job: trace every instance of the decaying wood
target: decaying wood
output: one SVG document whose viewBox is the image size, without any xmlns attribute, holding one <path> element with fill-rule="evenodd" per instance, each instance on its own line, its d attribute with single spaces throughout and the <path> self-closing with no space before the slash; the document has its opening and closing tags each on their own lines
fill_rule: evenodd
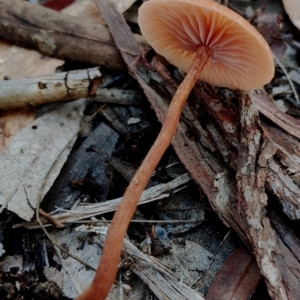
<svg viewBox="0 0 300 300">
<path fill-rule="evenodd" d="M 257 106 L 260 112 L 288 133 L 293 136 L 299 139 L 300 139 L 300 121 L 278 110 L 276 106 L 268 96 L 262 93 L 259 93 L 253 90 L 250 94 L 251 101 L 254 102 Z"/>
<path fill-rule="evenodd" d="M 288 292 L 285 287 L 282 270 L 280 272 L 281 264 L 280 259 L 277 254 L 277 246 L 275 233 L 266 214 L 266 209 L 268 198 L 265 192 L 265 187 L 266 169 L 256 163 L 257 157 L 259 156 L 261 147 L 261 131 L 258 118 L 258 112 L 255 106 L 247 95 L 243 95 L 240 102 L 241 106 L 241 128 L 239 154 L 236 160 L 237 171 L 236 176 L 238 194 L 237 199 L 238 213 L 240 210 L 248 225 L 248 231 L 253 250 L 262 273 L 266 280 L 270 296 L 274 299 L 288 299 Z"/>
<path fill-rule="evenodd" d="M 274 191 L 274 186 L 266 183 L 266 177 L 272 165 L 259 163 L 266 160 L 264 149 L 271 142 L 260 125 L 256 106 L 252 104 L 248 94 L 236 94 L 240 101 L 240 107 L 222 100 L 209 86 L 199 84 L 190 97 L 189 105 L 184 110 L 182 119 L 172 143 L 178 156 L 192 176 L 206 194 L 213 207 L 220 215 L 224 223 L 232 227 L 254 253 L 260 269 L 266 280 L 269 292 L 273 299 L 297 299 L 300 292 L 300 276 L 289 267 L 290 261 L 286 261 L 284 257 L 294 257 L 292 250 L 287 247 L 283 247 L 284 243 L 280 235 L 274 229 L 267 214 L 266 205 L 271 196 L 267 195 L 265 189 Z M 169 101 L 178 85 L 169 72 L 161 62 L 154 58 L 150 62 L 137 61 L 138 50 L 135 46 L 133 38 L 125 32 L 116 34 L 112 33 L 120 46 L 123 57 L 130 69 L 131 73 L 139 82 L 152 106 L 159 120 L 163 121 Z M 286 172 L 288 160 L 275 157 L 281 167 L 277 172 L 293 181 L 288 172 Z M 294 259 L 294 268 L 300 269 L 299 260 Z M 299 201 L 294 208 L 296 217 L 299 206 Z M 281 145 L 285 152 L 291 153 L 285 145 Z M 281 184 L 288 190 L 286 180 Z M 113 13 L 108 17 L 117 18 L 117 14 Z M 119 20 L 113 20 L 116 24 L 123 21 Z M 267 159 L 272 159 L 272 152 Z M 288 228 L 284 229 L 289 232 Z"/>
<path fill-rule="evenodd" d="M 224 103 L 209 89 L 201 85 L 194 89 L 194 93 L 190 98 L 190 102 L 183 114 L 183 120 L 180 124 L 172 144 L 180 159 L 193 177 L 207 195 L 211 204 L 219 214 L 223 221 L 236 231 L 248 247 L 254 251 L 262 273 L 267 280 L 270 293 L 274 299 L 278 299 L 282 296 L 289 294 L 291 299 L 296 299 L 300 290 L 299 277 L 295 287 L 294 274 L 285 264 L 284 257 L 292 254 L 288 248 L 279 247 L 274 236 L 274 232 L 269 224 L 269 220 L 263 212 L 268 199 L 264 191 L 265 172 L 269 172 L 271 168 L 257 167 L 254 162 L 264 157 L 261 138 L 263 129 L 258 129 L 257 135 L 253 135 L 253 139 L 250 144 L 249 150 L 254 151 L 255 146 L 259 149 L 258 153 L 252 153 L 251 175 L 252 184 L 247 185 L 244 181 L 244 192 L 238 193 L 236 186 L 240 178 L 235 178 L 232 168 L 236 171 L 247 171 L 248 155 L 244 153 L 244 165 L 236 159 L 242 151 L 240 128 L 237 119 L 239 115 L 238 110 L 230 109 L 231 104 Z M 172 95 L 165 95 L 166 98 L 160 97 L 153 90 L 147 86 L 148 98 L 156 111 L 157 115 L 161 115 L 165 104 Z M 247 203 L 245 199 L 245 192 L 248 200 L 251 194 L 258 203 L 251 201 L 253 210 L 245 214 Z M 164 90 L 176 83 L 169 76 L 168 80 L 158 83 Z M 152 66 L 158 75 L 162 70 L 167 71 L 158 61 L 153 60 Z M 269 255 L 272 248 L 277 259 L 271 264 L 269 270 L 266 261 L 275 258 Z M 252 219 L 258 212 L 261 217 L 253 224 L 249 224 L 247 219 Z M 287 181 L 279 180 L 284 191 L 288 191 Z M 254 125 L 246 114 L 244 122 L 249 122 L 250 129 Z M 196 135 L 191 137 L 186 134 L 192 130 L 196 130 Z M 295 207 L 293 215 L 297 215 L 299 208 L 299 202 Z M 255 225 L 261 226 L 257 233 L 251 226 Z M 196 102 L 195 98 L 202 99 L 203 107 Z M 270 187 L 277 190 L 277 185 L 266 185 L 266 189 Z M 156 92 L 162 94 L 161 90 L 155 85 Z M 264 243 L 258 241 L 268 241 L 269 238 L 271 245 Z M 226 151 L 219 145 L 228 145 Z M 290 176 L 281 169 L 281 175 Z M 164 72 L 159 80 L 166 77 Z M 252 114 L 255 107 L 251 106 Z M 247 138 L 247 131 L 243 134 Z M 237 198 L 236 194 L 242 196 Z"/>
<path fill-rule="evenodd" d="M 0 97 L 0 109 L 6 109 L 26 107 L 33 107 L 45 103 L 51 102 L 76 100 L 81 98 L 85 98 L 89 96 L 95 95 L 99 84 L 101 83 L 101 74 L 99 68 L 95 68 L 91 69 L 81 70 L 58 73 L 51 75 L 38 77 L 4 81 L 0 81 L 0 88 L 1 92 Z"/>
<path fill-rule="evenodd" d="M 299 200 L 300 191 L 299 187 L 300 163 L 298 158 L 300 154 L 299 141 L 292 136 L 286 134 L 281 130 L 273 126 L 271 126 L 263 122 L 262 125 L 263 133 L 266 141 L 264 142 L 261 153 L 259 157 L 259 165 L 267 169 L 266 180 L 266 188 L 271 194 L 275 195 L 279 202 L 281 203 L 283 211 L 290 219 L 295 220 L 300 219 Z"/>
<path fill-rule="evenodd" d="M 43 201 L 43 206 L 47 212 L 51 212 L 55 210 L 59 207 L 63 209 L 70 209 L 82 193 L 82 190 L 73 188 L 70 184 L 71 181 L 83 179 L 89 174 L 93 176 L 97 184 L 97 201 L 105 201 L 109 187 L 109 183 L 107 177 L 107 169 L 105 165 L 105 159 L 97 153 L 93 151 L 88 151 L 93 145 L 100 149 L 105 149 L 107 155 L 111 155 L 114 150 L 119 137 L 117 133 L 109 127 L 103 123 L 102 123 L 91 132 L 83 144 L 76 151 L 72 152 L 68 160 L 62 169 L 53 186 Z"/>
<path fill-rule="evenodd" d="M 71 60 L 93 65 L 105 66 L 112 70 L 124 70 L 125 66 L 106 27 L 98 23 L 93 22 L 62 14 L 40 6 L 31 4 L 25 1 L 12 1 L 0 0 L 0 35 L 14 44 L 34 49 L 47 56 Z"/>
</svg>

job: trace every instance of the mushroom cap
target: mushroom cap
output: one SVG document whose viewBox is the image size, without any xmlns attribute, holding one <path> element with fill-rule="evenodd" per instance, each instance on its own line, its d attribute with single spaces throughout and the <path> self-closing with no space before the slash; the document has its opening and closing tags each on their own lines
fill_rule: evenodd
<svg viewBox="0 0 300 300">
<path fill-rule="evenodd" d="M 300 0 L 284 0 L 282 1 L 286 12 L 288 14 L 291 21 L 295 26 L 296 27 L 300 30 Z"/>
<path fill-rule="evenodd" d="M 169 62 L 185 72 L 189 71 L 198 47 L 205 46 L 210 49 L 210 56 L 199 79 L 210 84 L 233 89 L 250 90 L 259 88 L 270 81 L 274 74 L 274 63 L 271 51 L 265 40 L 249 22 L 231 10 L 211 0 L 150 0 L 142 5 L 139 10 L 138 22 L 143 35 L 156 52 L 165 57 Z"/>
</svg>

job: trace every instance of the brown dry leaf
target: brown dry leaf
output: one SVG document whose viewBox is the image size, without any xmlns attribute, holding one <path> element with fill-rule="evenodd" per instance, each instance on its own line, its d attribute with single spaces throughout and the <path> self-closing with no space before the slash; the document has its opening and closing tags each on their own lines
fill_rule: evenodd
<svg viewBox="0 0 300 300">
<path fill-rule="evenodd" d="M 5 147 L 9 142 L 12 136 L 13 136 L 20 130 L 26 126 L 34 121 L 35 115 L 35 109 L 31 108 L 27 108 L 29 109 L 18 109 L 7 111 L 0 110 L 0 153 L 2 152 Z"/>
<path fill-rule="evenodd" d="M 261 275 L 256 263 L 254 256 L 246 249 L 241 247 L 232 254 L 225 262 L 222 266 L 215 279 L 206 297 L 206 300 L 230 300 L 236 299 L 241 300 L 245 299 L 245 300 L 249 299 L 258 284 L 261 279 Z"/>
<path fill-rule="evenodd" d="M 284 7 L 287 14 L 288 14 L 291 21 L 300 31 L 300 0 L 283 0 Z"/>
</svg>

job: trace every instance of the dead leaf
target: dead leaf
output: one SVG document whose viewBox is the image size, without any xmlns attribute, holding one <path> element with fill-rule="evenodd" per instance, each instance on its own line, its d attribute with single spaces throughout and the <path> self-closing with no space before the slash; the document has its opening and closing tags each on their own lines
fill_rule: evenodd
<svg viewBox="0 0 300 300">
<path fill-rule="evenodd" d="M 5 147 L 9 142 L 14 135 L 20 130 L 28 125 L 34 121 L 35 115 L 35 110 L 36 109 L 32 108 L 23 109 L 15 109 L 7 111 L 1 110 L 0 111 L 0 153 L 2 152 Z"/>
<path fill-rule="evenodd" d="M 62 292 L 63 296 L 70 298 L 76 298 L 86 287 L 92 280 L 94 276 L 94 271 L 86 267 L 79 262 L 61 252 L 57 249 L 57 256 L 54 257 L 55 260 L 58 260 L 62 267 L 61 273 L 62 275 Z M 58 231 L 52 234 L 52 238 L 59 244 L 63 244 L 66 249 L 74 255 L 78 257 L 83 261 L 87 263 L 92 266 L 96 266 L 98 264 L 99 256 L 99 247 L 96 243 L 86 244 L 88 233 L 77 232 L 73 231 L 71 233 L 69 228 L 62 231 Z"/>
<path fill-rule="evenodd" d="M 38 203 L 44 180 L 53 163 L 59 158 L 47 180 L 43 193 L 44 196 L 59 173 L 62 166 L 66 160 L 71 149 L 71 145 L 65 149 L 65 148 L 79 129 L 81 119 L 85 105 L 83 100 L 69 103 L 37 119 L 32 125 L 22 129 L 17 135 L 13 137 L 10 144 L 6 148 L 0 156 L 0 168 L 1 188 L 0 199 L 1 211 L 5 208 L 15 213 L 25 220 L 29 221 L 34 213 L 34 209 Z M 64 149 L 63 154 L 59 157 L 60 153 Z"/>
<path fill-rule="evenodd" d="M 206 300 L 226 300 L 232 299 L 244 300 L 242 299 L 248 300 L 254 291 L 256 287 L 261 279 L 261 275 L 256 263 L 254 256 L 246 249 L 241 247 L 232 254 L 225 262 L 222 266 L 206 296 Z"/>
</svg>

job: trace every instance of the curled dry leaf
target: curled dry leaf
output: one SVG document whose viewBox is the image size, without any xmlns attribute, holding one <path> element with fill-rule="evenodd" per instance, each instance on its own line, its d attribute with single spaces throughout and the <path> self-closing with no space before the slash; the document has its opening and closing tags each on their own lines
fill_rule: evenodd
<svg viewBox="0 0 300 300">
<path fill-rule="evenodd" d="M 300 0 L 283 0 L 284 7 L 287 14 L 288 14 L 291 21 L 300 31 Z"/>
<path fill-rule="evenodd" d="M 245 299 L 249 299 L 251 295 L 255 289 L 261 278 L 261 275 L 256 263 L 253 255 L 246 249 L 241 247 L 232 254 L 225 262 L 222 266 L 215 279 L 206 297 L 206 300 L 218 300 L 237 299 L 241 300 Z"/>
</svg>

